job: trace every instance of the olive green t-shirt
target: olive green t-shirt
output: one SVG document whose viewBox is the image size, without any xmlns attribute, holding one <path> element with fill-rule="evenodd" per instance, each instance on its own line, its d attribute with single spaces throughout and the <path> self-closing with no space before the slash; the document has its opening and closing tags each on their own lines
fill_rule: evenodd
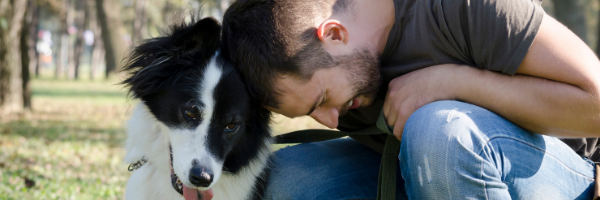
<svg viewBox="0 0 600 200">
<path fill-rule="evenodd" d="M 394 0 L 395 8 L 395 24 L 390 32 L 386 46 L 381 58 L 381 68 L 384 82 L 382 90 L 387 92 L 387 83 L 394 78 L 412 71 L 438 64 L 450 63 L 467 65 L 510 75 L 514 75 L 529 49 L 536 35 L 544 15 L 544 11 L 541 6 L 541 0 Z M 383 104 L 384 92 L 382 93 L 372 106 L 352 110 L 340 118 L 338 129 L 346 131 L 354 131 L 374 125 Z M 570 139 L 565 142 L 581 155 L 592 158 L 591 154 L 597 151 L 596 144 L 598 139 Z M 381 153 L 385 142 L 385 136 L 357 136 L 353 138 Z"/>
</svg>

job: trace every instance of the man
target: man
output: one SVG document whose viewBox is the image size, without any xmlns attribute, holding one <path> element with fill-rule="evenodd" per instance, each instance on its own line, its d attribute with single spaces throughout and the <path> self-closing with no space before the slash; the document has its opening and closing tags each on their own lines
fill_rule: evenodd
<svg viewBox="0 0 600 200">
<path fill-rule="evenodd" d="M 595 171 L 593 161 L 600 161 L 597 145 L 600 134 L 600 63 L 592 51 L 570 31 L 544 12 L 538 0 L 480 0 L 476 1 L 404 0 L 239 0 L 228 9 L 223 20 L 223 51 L 239 69 L 254 97 L 260 99 L 266 108 L 289 117 L 308 115 L 328 127 L 348 131 L 358 130 L 373 125 L 381 111 L 401 144 L 399 157 L 399 198 L 426 199 L 592 199 Z M 385 140 L 378 135 L 298 145 L 278 151 L 266 196 L 273 199 L 374 199 L 376 195 L 377 175 L 381 149 Z M 356 141 L 374 149 L 365 148 Z"/>
</svg>

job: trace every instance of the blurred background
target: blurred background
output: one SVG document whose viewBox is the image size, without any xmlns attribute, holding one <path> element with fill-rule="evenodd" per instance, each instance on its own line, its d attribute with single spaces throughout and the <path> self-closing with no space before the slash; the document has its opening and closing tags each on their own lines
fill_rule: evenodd
<svg viewBox="0 0 600 200">
<path fill-rule="evenodd" d="M 136 101 L 126 98 L 126 91 L 117 83 L 123 78 L 118 72 L 122 57 L 134 45 L 147 38 L 158 36 L 178 13 L 200 12 L 205 16 L 212 16 L 220 20 L 223 13 L 233 0 L 0 0 L 0 199 L 121 199 L 130 173 L 122 159 L 125 154 L 123 143 L 126 137 L 124 126 Z M 600 32 L 598 24 L 600 0 L 547 0 L 542 4 L 547 12 L 569 27 L 595 51 L 600 52 L 598 36 Z M 299 118 L 292 120 L 276 115 L 273 123 L 274 135 L 304 128 L 325 128 L 309 118 Z"/>
</svg>

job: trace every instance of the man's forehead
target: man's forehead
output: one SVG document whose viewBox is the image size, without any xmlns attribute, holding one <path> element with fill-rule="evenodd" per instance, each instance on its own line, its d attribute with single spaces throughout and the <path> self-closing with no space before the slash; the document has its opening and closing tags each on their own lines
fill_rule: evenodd
<svg viewBox="0 0 600 200">
<path fill-rule="evenodd" d="M 282 78 L 278 78 L 275 82 L 275 88 L 279 91 L 278 99 L 280 103 L 277 108 L 268 106 L 264 106 L 269 110 L 278 113 L 291 118 L 301 116 L 307 115 L 317 105 L 315 105 L 319 100 L 320 88 L 312 84 L 307 84 L 307 81 L 302 81 L 297 78 L 288 76 L 282 76 Z"/>
<path fill-rule="evenodd" d="M 274 88 L 279 91 L 285 92 L 291 90 L 293 90 L 299 87 L 306 85 L 310 80 L 303 80 L 298 77 L 289 75 L 280 75 L 275 79 L 274 84 Z"/>
<path fill-rule="evenodd" d="M 280 106 L 277 108 L 269 106 L 265 106 L 263 107 L 270 111 L 276 113 L 280 114 L 289 118 L 293 118 L 301 116 L 301 115 L 296 113 L 290 112 L 290 110 L 293 111 L 293 109 L 290 109 L 283 106 Z"/>
</svg>

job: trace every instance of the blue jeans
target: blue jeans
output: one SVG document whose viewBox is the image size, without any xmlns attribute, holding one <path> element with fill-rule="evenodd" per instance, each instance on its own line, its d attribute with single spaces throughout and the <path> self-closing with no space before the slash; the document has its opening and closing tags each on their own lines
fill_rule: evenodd
<svg viewBox="0 0 600 200">
<path fill-rule="evenodd" d="M 406 123 L 399 155 L 400 178 L 398 178 L 397 199 L 404 199 L 592 199 L 595 170 L 592 162 L 576 154 L 573 150 L 558 139 L 533 133 L 522 129 L 492 112 L 473 105 L 455 101 L 440 101 L 426 105 L 415 112 Z M 376 199 L 377 177 L 381 155 L 351 139 L 338 139 L 329 141 L 303 144 L 285 148 L 275 152 L 274 166 L 265 195 L 266 199 Z"/>
</svg>

